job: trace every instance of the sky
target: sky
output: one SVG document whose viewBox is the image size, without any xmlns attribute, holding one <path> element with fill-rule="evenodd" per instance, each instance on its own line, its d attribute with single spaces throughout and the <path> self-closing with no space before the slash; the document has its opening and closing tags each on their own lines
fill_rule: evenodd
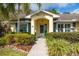
<svg viewBox="0 0 79 59">
<path fill-rule="evenodd" d="M 44 10 L 50 10 L 55 9 L 60 13 L 68 12 L 73 13 L 79 13 L 79 3 L 42 3 L 41 9 Z M 31 6 L 30 6 L 33 11 L 39 10 L 38 9 L 37 4 L 33 3 L 32 2 Z"/>
</svg>

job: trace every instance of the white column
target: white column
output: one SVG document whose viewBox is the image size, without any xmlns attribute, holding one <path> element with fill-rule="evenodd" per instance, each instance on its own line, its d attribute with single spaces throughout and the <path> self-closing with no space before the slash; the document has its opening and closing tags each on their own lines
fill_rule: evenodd
<svg viewBox="0 0 79 59">
<path fill-rule="evenodd" d="M 56 23 L 56 32 L 58 32 L 58 23 Z"/>
<path fill-rule="evenodd" d="M 53 32 L 53 18 L 51 18 L 53 17 L 49 18 L 49 32 Z"/>
<path fill-rule="evenodd" d="M 71 25 L 70 29 L 71 28 L 70 32 L 73 32 L 72 28 L 73 30 L 73 24 L 71 22 L 70 27 Z"/>
<path fill-rule="evenodd" d="M 18 18 L 17 25 L 17 32 L 20 32 L 20 20 Z"/>
<path fill-rule="evenodd" d="M 65 32 L 65 24 L 62 23 L 64 28 L 63 27 L 63 32 Z"/>
<path fill-rule="evenodd" d="M 35 31 L 34 26 L 34 19 L 31 19 L 31 34 L 34 34 L 34 29 Z"/>
<path fill-rule="evenodd" d="M 27 33 L 28 31 L 28 22 L 27 24 Z"/>
</svg>

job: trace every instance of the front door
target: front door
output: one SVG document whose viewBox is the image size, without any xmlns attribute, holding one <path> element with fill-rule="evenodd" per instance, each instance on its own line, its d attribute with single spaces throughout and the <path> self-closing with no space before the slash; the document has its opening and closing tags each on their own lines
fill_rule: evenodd
<svg viewBox="0 0 79 59">
<path fill-rule="evenodd" d="M 44 33 L 44 25 L 40 25 L 40 33 Z"/>
<path fill-rule="evenodd" d="M 40 25 L 40 33 L 45 33 L 46 30 L 47 32 L 47 24 L 43 25 Z"/>
</svg>

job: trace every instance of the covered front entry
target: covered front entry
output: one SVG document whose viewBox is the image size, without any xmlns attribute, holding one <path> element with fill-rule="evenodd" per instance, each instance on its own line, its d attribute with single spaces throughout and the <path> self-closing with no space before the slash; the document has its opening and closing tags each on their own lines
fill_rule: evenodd
<svg viewBox="0 0 79 59">
<path fill-rule="evenodd" d="M 41 34 L 45 33 L 49 31 L 49 20 L 48 20 L 44 18 L 39 18 L 41 19 L 38 19 L 34 21 L 35 23 L 35 28 L 36 34 Z"/>
<path fill-rule="evenodd" d="M 49 13 L 51 12 L 43 11 L 39 11 L 35 13 L 31 15 L 30 14 L 31 20 L 31 34 L 36 34 L 34 33 L 38 34 L 48 32 L 48 33 L 53 32 L 53 20 L 54 18 L 58 18 L 59 16 L 55 14 Z M 28 15 L 28 17 L 29 17 L 29 16 Z"/>
</svg>

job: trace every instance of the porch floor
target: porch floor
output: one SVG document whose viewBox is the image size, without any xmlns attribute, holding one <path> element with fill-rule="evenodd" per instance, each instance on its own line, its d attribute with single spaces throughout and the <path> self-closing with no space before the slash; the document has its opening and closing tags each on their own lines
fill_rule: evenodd
<svg viewBox="0 0 79 59">
<path fill-rule="evenodd" d="M 47 47 L 45 38 L 41 37 L 37 39 L 36 43 L 32 48 L 28 54 L 27 56 L 48 56 L 48 48 Z"/>
</svg>

